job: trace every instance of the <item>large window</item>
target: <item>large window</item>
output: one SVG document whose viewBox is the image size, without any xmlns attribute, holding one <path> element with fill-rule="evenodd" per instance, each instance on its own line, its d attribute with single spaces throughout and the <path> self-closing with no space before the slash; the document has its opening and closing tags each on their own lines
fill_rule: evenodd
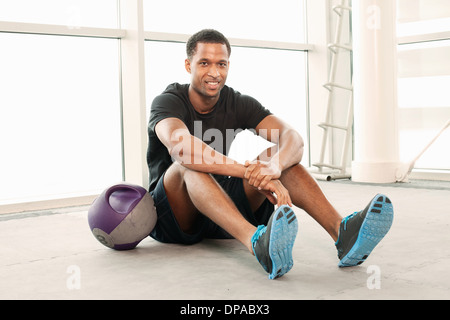
<svg viewBox="0 0 450 320">
<path fill-rule="evenodd" d="M 7 30 L 0 33 L 0 151 L 0 205 L 98 194 L 108 185 L 122 180 L 122 157 L 119 43 L 117 39 L 97 37 L 79 37 L 62 35 L 67 30 L 85 27 L 117 27 L 117 5 L 115 1 L 51 1 L 0 0 L 0 19 Z M 41 28 L 41 24 L 52 26 L 58 36 L 47 34 L 48 28 Z M 24 27 L 31 32 L 23 32 Z"/>
<path fill-rule="evenodd" d="M 306 141 L 307 137 L 306 88 L 306 56 L 305 52 L 233 47 L 230 68 L 227 85 L 244 94 L 252 95 L 273 113 L 283 119 L 299 131 Z M 184 67 L 184 62 L 186 58 L 185 45 L 178 43 L 170 43 L 147 41 L 146 48 L 148 53 L 146 63 L 147 68 L 148 106 L 150 107 L 152 99 L 164 90 L 168 84 L 175 82 L 184 83 L 189 83 L 189 76 Z M 246 131 L 241 138 L 233 146 L 230 156 L 234 159 L 241 162 L 251 159 L 261 152 L 266 144 L 254 138 Z M 306 149 L 304 157 L 306 163 L 309 156 Z"/>
<path fill-rule="evenodd" d="M 92 194 L 104 188 L 106 184 L 121 180 L 122 175 L 121 162 L 121 152 L 118 53 L 116 41 L 76 37 L 62 37 L 0 33 L 1 50 L 0 57 L 0 146 L 2 153 L 0 160 L 0 203 L 48 199 L 54 197 L 66 197 L 72 194 Z"/>
<path fill-rule="evenodd" d="M 428 145 L 450 118 L 450 97 L 448 93 L 450 86 L 450 65 L 449 61 L 450 53 L 450 7 L 447 0 L 398 0 L 398 35 L 400 40 L 399 51 L 399 114 L 400 154 L 403 161 L 411 161 Z M 450 129 L 447 129 L 418 160 L 415 167 L 419 169 L 450 170 L 450 154 L 447 149 L 450 144 Z"/>
<path fill-rule="evenodd" d="M 229 0 L 225 2 L 217 0 L 174 0 L 160 1 L 144 0 L 145 20 L 145 29 L 149 31 L 172 33 L 192 34 L 204 28 L 215 28 L 231 38 L 252 39 L 270 41 L 305 43 L 305 9 L 304 0 L 281 0 L 277 1 L 269 0 Z"/>
<path fill-rule="evenodd" d="M 278 2 L 259 0 L 221 2 L 198 0 L 138 1 L 96 0 L 0 0 L 0 151 L 0 205 L 97 194 L 110 185 L 130 176 L 145 185 L 146 172 L 127 170 L 141 164 L 143 158 L 146 130 L 140 121 L 143 108 L 149 108 L 153 98 L 173 82 L 187 83 L 190 79 L 184 68 L 185 43 L 189 35 L 203 28 L 216 28 L 229 37 L 233 45 L 232 62 L 228 85 L 243 93 L 252 95 L 273 112 L 298 129 L 307 141 L 306 55 L 310 46 L 305 44 L 305 0 L 282 0 Z M 245 160 L 248 147 L 233 147 L 236 160 Z M 142 58 L 145 54 L 145 77 L 141 77 Z M 305 154 L 305 166 L 309 163 L 309 155 Z M 130 123 L 138 124 L 130 129 Z"/>
<path fill-rule="evenodd" d="M 225 34 L 232 42 L 232 54 L 230 60 L 230 68 L 227 85 L 240 92 L 254 97 L 273 113 L 286 121 L 299 131 L 307 142 L 308 138 L 306 56 L 306 52 L 302 50 L 283 49 L 284 42 L 291 43 L 301 43 L 305 41 L 305 21 L 304 0 L 282 0 L 278 2 L 263 0 L 239 1 L 233 0 L 229 2 L 197 0 L 192 1 L 172 0 L 170 1 L 144 1 L 146 31 L 154 33 L 170 33 L 164 36 L 170 39 L 173 32 L 173 39 L 179 39 L 181 34 L 192 34 L 204 28 L 214 28 Z M 184 67 L 186 56 L 184 42 L 178 43 L 162 41 L 146 41 L 146 69 L 148 113 L 152 100 L 166 88 L 168 84 L 175 82 L 188 83 L 190 79 Z M 238 136 L 230 151 L 230 157 L 241 162 L 255 157 L 268 145 L 248 132 L 244 132 Z M 302 164 L 309 166 L 309 149 L 306 148 Z M 167 12 L 171 19 L 158 13 Z M 234 38 L 240 39 L 238 45 L 233 42 Z M 264 43 L 264 47 L 258 47 L 259 43 Z"/>
<path fill-rule="evenodd" d="M 117 1 L 111 0 L 16 0 L 0 0 L 0 21 L 7 21 L 31 23 L 63 25 L 69 28 L 89 27 L 108 28 L 116 28 L 118 25 L 118 14 Z"/>
</svg>

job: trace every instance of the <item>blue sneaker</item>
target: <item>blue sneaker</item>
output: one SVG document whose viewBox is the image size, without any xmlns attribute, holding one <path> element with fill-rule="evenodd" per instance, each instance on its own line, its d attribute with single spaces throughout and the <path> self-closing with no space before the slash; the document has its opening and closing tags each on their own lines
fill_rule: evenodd
<svg viewBox="0 0 450 320">
<path fill-rule="evenodd" d="M 341 223 L 338 240 L 335 245 L 338 251 L 338 256 L 340 260 L 339 267 L 347 267 L 359 265 L 364 262 L 375 247 L 383 238 L 388 232 L 393 222 L 393 205 L 387 196 L 378 193 L 363 211 L 357 212 L 344 218 Z"/>
<path fill-rule="evenodd" d="M 298 223 L 295 215 L 292 209 L 288 206 L 280 206 L 272 215 L 269 220 L 267 226 L 259 226 L 257 230 L 254 234 L 251 240 L 254 255 L 265 271 L 269 273 L 269 279 L 275 279 L 280 277 L 287 273 L 293 266 L 292 250 L 296 237 L 298 229 Z"/>
</svg>

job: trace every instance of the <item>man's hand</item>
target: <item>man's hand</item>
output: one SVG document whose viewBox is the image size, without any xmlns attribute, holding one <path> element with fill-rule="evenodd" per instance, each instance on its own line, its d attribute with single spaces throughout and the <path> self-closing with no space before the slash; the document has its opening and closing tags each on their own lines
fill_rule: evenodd
<svg viewBox="0 0 450 320">
<path fill-rule="evenodd" d="M 256 161 L 246 161 L 245 164 L 246 170 L 244 177 L 248 182 L 252 186 L 267 197 L 272 204 L 280 206 L 281 205 L 287 205 L 292 206 L 292 202 L 288 190 L 283 185 L 279 179 L 281 175 L 281 171 L 278 165 L 272 162 Z"/>
<path fill-rule="evenodd" d="M 277 164 L 271 161 L 268 162 L 264 161 L 257 160 L 252 162 L 248 161 L 245 162 L 246 171 L 243 177 L 248 180 L 249 184 L 258 189 L 259 190 L 264 190 L 270 181 L 279 179 L 281 175 L 281 170 Z"/>
<path fill-rule="evenodd" d="M 261 190 L 258 191 L 263 194 L 264 194 L 269 201 L 273 204 L 279 206 L 284 205 L 288 205 L 291 207 L 293 206 L 292 201 L 291 199 L 288 191 L 279 180 L 272 180 Z"/>
</svg>

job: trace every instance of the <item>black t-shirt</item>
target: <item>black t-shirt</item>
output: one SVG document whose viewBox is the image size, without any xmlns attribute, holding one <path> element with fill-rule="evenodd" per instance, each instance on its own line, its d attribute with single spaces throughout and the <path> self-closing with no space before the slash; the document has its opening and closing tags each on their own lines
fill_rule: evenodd
<svg viewBox="0 0 450 320">
<path fill-rule="evenodd" d="M 190 102 L 188 94 L 189 85 L 175 83 L 168 86 L 164 92 L 153 100 L 148 128 L 149 143 L 147 153 L 147 161 L 149 169 L 150 179 L 149 191 L 153 190 L 160 178 L 173 162 L 167 149 L 158 138 L 154 130 L 157 123 L 166 118 L 177 118 L 183 121 L 191 133 L 220 153 L 227 155 L 232 142 L 239 131 L 247 129 L 255 129 L 260 122 L 271 113 L 252 97 L 243 95 L 227 86 L 222 89 L 219 99 L 213 110 L 207 114 L 201 114 L 196 111 Z"/>
</svg>

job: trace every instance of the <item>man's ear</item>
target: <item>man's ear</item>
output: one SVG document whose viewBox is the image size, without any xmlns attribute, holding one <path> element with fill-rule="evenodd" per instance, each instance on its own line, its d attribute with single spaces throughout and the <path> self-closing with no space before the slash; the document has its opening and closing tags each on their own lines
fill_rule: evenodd
<svg viewBox="0 0 450 320">
<path fill-rule="evenodd" d="M 185 68 L 186 70 L 190 75 L 191 71 L 191 63 L 189 59 L 186 59 L 185 62 Z"/>
</svg>

